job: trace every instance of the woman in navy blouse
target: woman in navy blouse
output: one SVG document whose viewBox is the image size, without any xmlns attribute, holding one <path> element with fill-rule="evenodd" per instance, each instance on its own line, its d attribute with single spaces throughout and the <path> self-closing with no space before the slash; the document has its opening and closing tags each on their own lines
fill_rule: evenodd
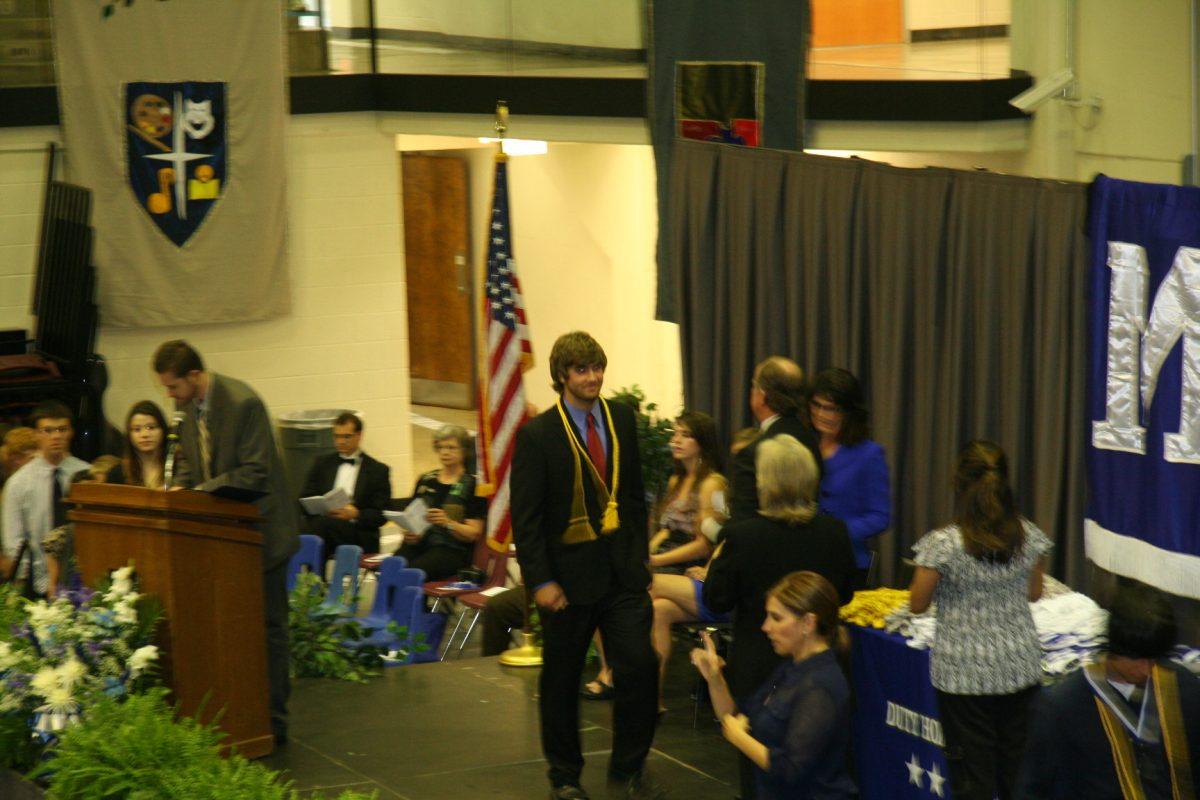
<svg viewBox="0 0 1200 800">
<path fill-rule="evenodd" d="M 809 411 L 812 427 L 818 432 L 824 469 L 819 496 L 819 509 L 823 513 L 843 521 L 849 532 L 859 572 L 859 586 L 865 586 L 872 555 L 870 540 L 889 528 L 891 516 L 891 496 L 889 474 L 883 448 L 870 438 L 869 418 L 860 383 L 854 375 L 844 369 L 830 368 L 817 373 L 810 391 Z"/>
<path fill-rule="evenodd" d="M 691 659 L 708 684 L 713 705 L 722 722 L 724 736 L 756 766 L 756 799 L 761 800 L 839 800 L 858 796 L 848 768 L 850 737 L 850 690 L 832 649 L 839 644 L 838 593 L 830 582 L 815 572 L 791 572 L 767 592 L 766 617 L 762 627 L 777 654 L 788 657 L 751 697 L 735 704 L 722 672 L 723 664 L 707 631 L 702 634 L 705 648 L 693 650 Z"/>
</svg>

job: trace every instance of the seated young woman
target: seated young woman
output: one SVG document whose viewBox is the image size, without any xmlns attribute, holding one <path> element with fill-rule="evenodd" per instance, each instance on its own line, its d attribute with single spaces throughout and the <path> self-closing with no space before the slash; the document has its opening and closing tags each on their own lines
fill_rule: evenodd
<svg viewBox="0 0 1200 800">
<path fill-rule="evenodd" d="M 726 488 L 718 446 L 715 423 L 711 417 L 700 412 L 684 412 L 675 421 L 675 429 L 670 443 L 676 472 L 669 482 L 660 523 L 661 529 L 651 542 L 650 566 L 654 572 L 651 587 L 654 615 L 652 635 L 660 666 L 659 712 L 666 710 L 662 700 L 663 683 L 671 651 L 671 625 L 680 622 L 725 622 L 729 616 L 713 614 L 704 605 L 701 594 L 706 565 L 715 552 L 713 543 L 725 519 L 722 495 Z M 676 542 L 672 548 L 655 547 L 655 541 L 665 543 Z M 664 571 L 673 567 L 683 574 Z"/>
<path fill-rule="evenodd" d="M 125 423 L 125 442 L 122 460 L 108 471 L 104 481 L 108 483 L 137 485 L 155 489 L 163 488 L 164 473 L 167 439 L 167 424 L 163 413 L 157 404 L 149 400 L 143 400 L 132 406 L 127 415 Z"/>
<path fill-rule="evenodd" d="M 850 690 L 833 648 L 843 646 L 838 619 L 839 594 L 830 582 L 816 572 L 802 571 L 788 574 L 766 593 L 766 618 L 762 628 L 776 654 L 786 659 L 750 697 L 735 701 L 722 672 L 723 663 L 708 632 L 703 633 L 704 648 L 693 650 L 691 660 L 708 684 L 713 706 L 720 719 L 726 739 L 753 764 L 756 800 L 838 800 L 858 797 L 849 769 L 850 725 Z"/>
<path fill-rule="evenodd" d="M 405 557 L 410 567 L 423 570 L 428 581 L 453 578 L 458 571 L 469 564 L 475 542 L 483 533 L 486 514 L 486 500 L 475 495 L 473 440 L 460 426 L 444 425 L 435 433 L 433 445 L 442 466 L 421 475 L 413 491 L 413 500 L 423 499 L 429 508 L 427 520 L 433 524 L 421 535 L 405 530 L 403 544 L 394 554 Z"/>
</svg>

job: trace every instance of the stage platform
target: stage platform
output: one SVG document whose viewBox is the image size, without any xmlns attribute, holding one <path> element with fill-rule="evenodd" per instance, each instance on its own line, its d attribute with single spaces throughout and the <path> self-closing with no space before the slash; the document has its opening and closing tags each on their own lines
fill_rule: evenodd
<svg viewBox="0 0 1200 800">
<path fill-rule="evenodd" d="M 299 790 L 319 790 L 330 799 L 343 789 L 378 790 L 381 800 L 527 800 L 547 797 L 546 766 L 541 754 L 537 713 L 537 668 L 520 669 L 501 666 L 496 658 L 466 658 L 446 662 L 390 668 L 367 684 L 307 679 L 294 682 L 291 704 L 290 742 L 259 762 L 286 771 Z M 708 706 L 703 705 L 697 728 L 692 728 L 692 667 L 681 653 L 671 663 L 666 702 L 671 711 L 662 719 L 647 766 L 649 774 L 679 800 L 731 800 L 737 778 L 736 753 L 724 740 Z M 596 800 L 605 797 L 605 773 L 611 745 L 611 702 L 581 701 L 581 734 L 586 763 L 582 784 Z"/>
</svg>

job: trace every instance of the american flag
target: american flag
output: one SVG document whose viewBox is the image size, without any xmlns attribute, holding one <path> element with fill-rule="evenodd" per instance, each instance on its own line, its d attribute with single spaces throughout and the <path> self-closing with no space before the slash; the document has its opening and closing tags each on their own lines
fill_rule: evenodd
<svg viewBox="0 0 1200 800">
<path fill-rule="evenodd" d="M 522 378 L 523 372 L 532 366 L 532 348 L 511 246 L 512 232 L 508 200 L 506 155 L 497 154 L 487 256 L 482 330 L 486 338 L 486 360 L 480 365 L 479 440 L 479 493 L 492 498 L 488 513 L 489 546 L 501 551 L 508 547 L 511 534 L 509 499 L 509 475 L 517 431 L 526 419 L 526 407 Z"/>
</svg>

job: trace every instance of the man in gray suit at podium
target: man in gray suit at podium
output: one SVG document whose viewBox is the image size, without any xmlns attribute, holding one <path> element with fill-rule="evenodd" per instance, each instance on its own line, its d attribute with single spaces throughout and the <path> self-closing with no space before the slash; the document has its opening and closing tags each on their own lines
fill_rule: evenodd
<svg viewBox="0 0 1200 800">
<path fill-rule="evenodd" d="M 260 495 L 254 501 L 264 520 L 258 526 L 262 536 L 263 577 L 271 722 L 277 744 L 287 741 L 287 702 L 290 691 L 286 577 L 287 564 L 299 545 L 295 498 L 289 496 L 282 463 L 264 403 L 248 385 L 236 379 L 205 370 L 200 354 L 182 339 L 162 343 L 153 356 L 153 369 L 182 416 L 178 432 L 182 460 L 174 479 L 175 486 L 210 491 L 226 488 Z"/>
</svg>

